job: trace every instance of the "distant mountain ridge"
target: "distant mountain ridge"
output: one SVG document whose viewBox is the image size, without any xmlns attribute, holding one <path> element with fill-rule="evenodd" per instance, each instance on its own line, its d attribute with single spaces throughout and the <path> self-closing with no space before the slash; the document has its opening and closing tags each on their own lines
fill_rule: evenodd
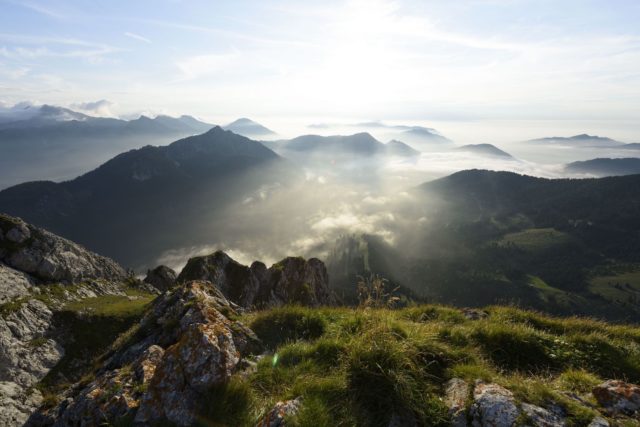
<svg viewBox="0 0 640 427">
<path fill-rule="evenodd" d="M 581 134 L 569 137 L 548 137 L 530 140 L 526 142 L 532 143 L 545 144 L 555 144 L 559 145 L 563 144 L 581 146 L 592 146 L 596 147 L 601 146 L 621 146 L 625 144 L 610 138 L 586 134 Z"/>
<path fill-rule="evenodd" d="M 612 176 L 618 176 L 640 174 L 640 158 L 598 158 L 590 160 L 573 162 L 565 165 L 565 171 L 571 173 L 586 174 L 599 177 Z"/>
<path fill-rule="evenodd" d="M 93 117 L 64 108 L 45 105 L 40 107 L 28 107 L 28 114 L 24 113 L 18 114 L 19 120 L 0 122 L 0 148 L 3 154 L 0 158 L 0 168 L 3 172 L 0 178 L 0 189 L 26 181 L 49 179 L 59 180 L 71 178 L 97 166 L 120 152 L 150 144 L 162 145 L 183 137 L 203 133 L 213 127 L 190 116 L 183 116 L 176 118 L 161 115 L 154 118 L 143 116 L 133 120 L 124 120 L 111 118 Z"/>
<path fill-rule="evenodd" d="M 295 156 L 304 153 L 336 158 L 345 157 L 354 157 L 361 158 L 382 155 L 414 156 L 420 153 L 404 142 L 393 140 L 386 144 L 379 141 L 370 134 L 366 132 L 362 132 L 351 135 L 335 135 L 331 136 L 311 135 L 304 135 L 288 140 L 282 140 L 264 143 L 280 152 L 283 156 L 291 155 Z"/>
</svg>

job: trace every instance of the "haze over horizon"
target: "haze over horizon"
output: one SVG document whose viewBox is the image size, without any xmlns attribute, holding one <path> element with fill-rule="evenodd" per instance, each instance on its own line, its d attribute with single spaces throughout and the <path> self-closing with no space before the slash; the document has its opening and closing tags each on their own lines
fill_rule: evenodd
<svg viewBox="0 0 640 427">
<path fill-rule="evenodd" d="M 213 6 L 203 1 L 190 1 L 187 8 L 181 1 L 92 4 L 75 1 L 5 1 L 0 2 L 0 105 L 7 107 L 23 101 L 69 106 L 92 115 L 130 117 L 142 114 L 190 114 L 216 124 L 225 124 L 238 117 L 251 117 L 287 136 L 312 132 L 307 126 L 314 123 L 349 123 L 372 120 L 434 127 L 457 142 L 506 142 L 546 136 L 586 133 L 604 135 L 627 142 L 640 141 L 640 31 L 637 26 L 640 4 L 632 1 L 583 1 L 471 0 L 458 2 L 374 1 L 295 2 L 223 2 Z"/>
</svg>

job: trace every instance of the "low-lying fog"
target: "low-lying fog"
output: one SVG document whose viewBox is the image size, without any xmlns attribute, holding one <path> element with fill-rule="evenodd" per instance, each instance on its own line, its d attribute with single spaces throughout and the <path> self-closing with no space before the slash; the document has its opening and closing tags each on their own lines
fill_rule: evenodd
<svg viewBox="0 0 640 427">
<path fill-rule="evenodd" d="M 444 213 L 439 202 L 415 190 L 419 184 L 467 169 L 480 169 L 501 170 L 548 178 L 585 177 L 589 175 L 572 175 L 565 172 L 564 166 L 567 162 L 603 157 L 631 157 L 640 152 L 615 148 L 587 147 L 579 149 L 563 145 L 543 146 L 526 143 L 494 144 L 514 157 L 499 157 L 458 150 L 461 143 L 442 144 L 413 156 L 382 156 L 369 158 L 354 156 L 349 160 L 334 161 L 324 156 L 308 154 L 295 164 L 305 169 L 305 178 L 298 183 L 278 183 L 266 185 L 252 194 L 244 194 L 240 203 L 227 207 L 222 215 L 212 220 L 209 234 L 216 237 L 206 244 L 178 248 L 165 252 L 156 260 L 156 264 L 165 264 L 177 269 L 181 268 L 190 256 L 207 254 L 219 249 L 225 250 L 238 261 L 247 264 L 258 259 L 269 265 L 288 255 L 315 256 L 325 260 L 341 235 L 368 234 L 380 236 L 388 243 L 409 253 L 420 247 L 421 227 L 428 227 L 431 216 Z M 336 129 L 330 126 L 314 126 L 313 133 L 329 135 L 367 131 L 382 141 L 399 138 L 397 133 L 385 128 L 347 126 Z"/>
</svg>

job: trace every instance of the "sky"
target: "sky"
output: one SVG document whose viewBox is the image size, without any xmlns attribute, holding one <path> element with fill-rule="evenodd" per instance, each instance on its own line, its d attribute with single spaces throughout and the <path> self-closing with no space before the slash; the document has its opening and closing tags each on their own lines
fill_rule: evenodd
<svg viewBox="0 0 640 427">
<path fill-rule="evenodd" d="M 497 127 L 538 137 L 552 131 L 592 131 L 632 141 L 640 138 L 640 0 L 423 0 L 273 1 L 243 0 L 225 1 L 135 0 L 124 1 L 0 0 L 0 102 L 7 106 L 24 101 L 70 106 L 98 115 L 124 116 L 142 113 L 190 114 L 216 123 L 242 116 L 266 120 L 267 124 L 284 126 L 285 121 L 304 123 L 359 120 L 379 120 L 435 125 L 464 140 Z"/>
</svg>

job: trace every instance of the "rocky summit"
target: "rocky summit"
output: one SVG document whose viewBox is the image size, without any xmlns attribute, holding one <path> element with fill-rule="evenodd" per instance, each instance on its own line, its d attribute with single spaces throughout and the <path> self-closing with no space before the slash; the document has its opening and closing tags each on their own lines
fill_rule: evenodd
<svg viewBox="0 0 640 427">
<path fill-rule="evenodd" d="M 242 265 L 232 259 L 223 252 L 219 251 L 211 255 L 190 259 L 178 277 L 178 281 L 199 280 L 207 280 L 214 284 L 220 291 L 232 301 L 244 308 L 259 308 L 276 307 L 288 304 L 301 304 L 314 307 L 333 303 L 333 297 L 328 284 L 329 280 L 326 267 L 323 262 L 315 258 L 307 260 L 300 257 L 288 257 L 268 268 L 261 262 L 254 262 L 250 267 Z"/>
<path fill-rule="evenodd" d="M 99 279 L 116 280 L 125 278 L 125 272 L 123 268 L 108 258 L 97 255 L 70 241 L 53 234 L 43 229 L 35 227 L 26 223 L 20 219 L 0 214 L 0 262 L 12 268 L 23 272 L 45 282 L 75 282 L 85 279 Z"/>
</svg>

